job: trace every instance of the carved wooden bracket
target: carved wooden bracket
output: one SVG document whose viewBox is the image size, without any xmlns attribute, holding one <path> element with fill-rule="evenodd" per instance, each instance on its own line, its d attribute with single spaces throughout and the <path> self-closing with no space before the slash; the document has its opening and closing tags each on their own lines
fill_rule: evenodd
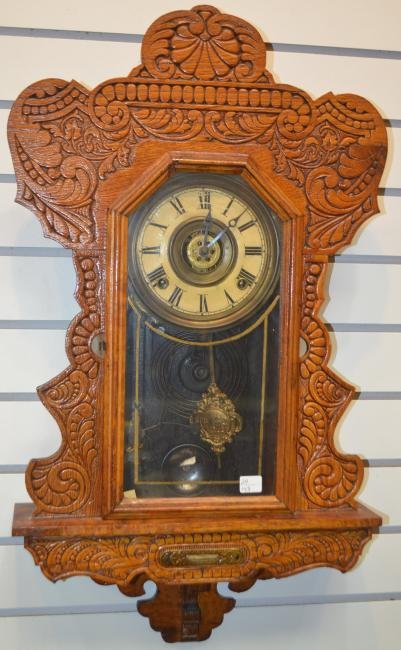
<svg viewBox="0 0 401 650">
<path fill-rule="evenodd" d="M 206 638 L 235 602 L 217 595 L 216 582 L 230 580 L 232 590 L 248 589 L 257 578 L 281 577 L 315 566 L 332 566 L 344 571 L 352 567 L 380 519 L 354 502 L 364 474 L 360 458 L 340 453 L 333 443 L 334 426 L 353 396 L 353 388 L 328 368 L 330 344 L 327 330 L 319 317 L 328 258 L 350 242 L 360 225 L 377 211 L 377 189 L 386 159 L 386 131 L 381 117 L 370 103 L 359 96 L 327 94 L 315 101 L 298 88 L 276 83 L 265 67 L 265 44 L 256 30 L 245 21 L 204 5 L 170 13 L 155 21 L 144 36 L 141 64 L 124 77 L 105 81 L 91 92 L 76 82 L 50 78 L 30 85 L 16 100 L 9 120 L 9 138 L 18 184 L 17 201 L 36 212 L 45 234 L 73 251 L 77 277 L 76 296 L 81 309 L 68 328 L 66 345 L 70 367 L 38 390 L 41 400 L 61 426 L 62 447 L 49 458 L 32 460 L 27 471 L 27 487 L 36 509 L 17 508 L 13 532 L 26 535 L 26 545 L 45 574 L 52 580 L 85 573 L 100 582 L 117 584 L 126 595 L 138 595 L 146 578 L 157 581 L 159 591 L 152 601 L 139 603 L 139 610 L 168 641 Z M 173 503 L 170 519 L 155 514 L 152 525 L 137 518 L 111 519 L 104 498 L 105 467 L 113 465 L 103 429 L 104 394 L 104 362 L 91 343 L 112 321 L 106 297 L 106 251 L 110 237 L 108 209 L 137 180 L 145 143 L 154 142 L 163 150 L 173 146 L 202 160 L 202 152 L 214 151 L 220 161 L 235 148 L 239 156 L 257 153 L 264 161 L 259 178 L 270 178 L 297 215 L 300 245 L 291 258 L 301 307 L 297 326 L 292 333 L 292 351 L 302 336 L 308 348 L 297 366 L 297 379 L 288 402 L 295 434 L 280 446 L 289 466 L 294 461 L 287 502 L 270 510 L 267 502 L 258 502 L 258 524 L 240 508 L 236 514 L 206 518 L 201 513 L 177 522 L 179 508 Z M 201 566 L 189 565 L 196 554 Z"/>
</svg>

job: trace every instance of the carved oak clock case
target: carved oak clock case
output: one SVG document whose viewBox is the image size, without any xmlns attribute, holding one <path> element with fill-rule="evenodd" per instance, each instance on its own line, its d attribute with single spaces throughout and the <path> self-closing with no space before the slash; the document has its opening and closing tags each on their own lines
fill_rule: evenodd
<svg viewBox="0 0 401 650">
<path fill-rule="evenodd" d="M 205 639 L 235 603 L 217 593 L 217 582 L 226 581 L 234 592 L 248 589 L 257 579 L 284 577 L 312 567 L 329 566 L 345 571 L 352 567 L 381 519 L 355 500 L 364 473 L 360 458 L 339 452 L 333 441 L 335 425 L 353 396 L 353 388 L 329 368 L 330 344 L 327 330 L 319 315 L 329 258 L 351 240 L 358 227 L 377 210 L 377 188 L 386 158 L 386 133 L 381 117 L 367 101 L 355 95 L 326 95 L 314 101 L 298 88 L 276 83 L 265 67 L 265 44 L 253 26 L 207 5 L 163 15 L 148 29 L 142 44 L 142 63 L 126 77 L 108 80 L 91 92 L 76 82 L 50 79 L 33 84 L 15 101 L 9 121 L 9 139 L 18 182 L 18 201 L 36 212 L 45 234 L 72 250 L 77 274 L 77 297 L 81 310 L 67 329 L 68 369 L 38 389 L 41 400 L 57 420 L 62 434 L 61 448 L 49 458 L 31 460 L 25 477 L 33 504 L 16 505 L 13 529 L 50 580 L 85 574 L 101 584 L 115 584 L 128 596 L 140 595 L 148 578 L 157 584 L 156 597 L 138 603 L 138 609 L 168 641 Z"/>
</svg>

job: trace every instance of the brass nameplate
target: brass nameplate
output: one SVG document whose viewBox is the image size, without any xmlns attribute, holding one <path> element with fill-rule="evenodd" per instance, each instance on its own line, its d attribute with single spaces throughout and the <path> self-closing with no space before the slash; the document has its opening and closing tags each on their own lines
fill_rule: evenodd
<svg viewBox="0 0 401 650">
<path fill-rule="evenodd" d="M 238 547 L 231 547 L 218 549 L 214 548 L 186 549 L 179 548 L 169 549 L 164 548 L 159 553 L 159 561 L 162 566 L 167 567 L 215 566 L 239 564 L 243 563 L 245 559 L 245 549 Z"/>
</svg>

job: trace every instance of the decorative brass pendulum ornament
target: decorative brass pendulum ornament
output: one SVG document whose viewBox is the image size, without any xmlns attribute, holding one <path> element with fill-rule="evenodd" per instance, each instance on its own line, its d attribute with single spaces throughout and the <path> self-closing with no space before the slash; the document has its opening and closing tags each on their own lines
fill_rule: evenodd
<svg viewBox="0 0 401 650">
<path fill-rule="evenodd" d="M 218 466 L 221 466 L 220 459 L 220 455 L 225 451 L 226 445 L 232 441 L 237 433 L 241 431 L 242 427 L 242 417 L 236 412 L 234 403 L 230 399 L 219 387 L 216 382 L 214 362 L 213 347 L 209 346 L 209 359 L 211 382 L 207 391 L 202 395 L 202 399 L 198 402 L 194 411 L 190 419 L 191 424 L 195 423 L 199 424 L 201 439 L 209 444 L 216 455 L 218 459 Z"/>
</svg>

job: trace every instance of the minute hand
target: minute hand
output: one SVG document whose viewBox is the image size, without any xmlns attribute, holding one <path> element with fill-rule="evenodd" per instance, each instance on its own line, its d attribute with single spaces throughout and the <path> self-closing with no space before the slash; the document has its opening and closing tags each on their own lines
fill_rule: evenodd
<svg viewBox="0 0 401 650">
<path fill-rule="evenodd" d="M 230 220 L 225 228 L 218 232 L 216 236 L 208 243 L 208 248 L 209 248 L 217 242 L 226 233 L 229 228 L 233 228 L 236 227 L 239 220 L 244 213 L 247 209 L 240 214 L 240 215 L 235 218 Z"/>
</svg>

